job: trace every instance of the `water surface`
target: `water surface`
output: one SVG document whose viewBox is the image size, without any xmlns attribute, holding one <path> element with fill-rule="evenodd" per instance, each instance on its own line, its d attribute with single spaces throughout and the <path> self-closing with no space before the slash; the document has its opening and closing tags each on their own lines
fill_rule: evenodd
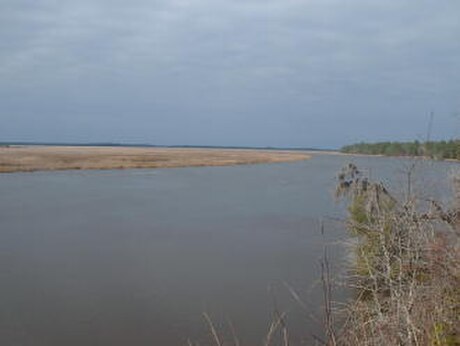
<svg viewBox="0 0 460 346">
<path fill-rule="evenodd" d="M 209 312 L 221 332 L 228 335 L 230 322 L 245 345 L 260 343 L 276 310 L 287 311 L 291 337 L 294 344 L 310 340 L 313 334 L 321 335 L 321 323 L 311 316 L 321 311 L 321 293 L 319 285 L 319 263 L 327 243 L 335 271 L 344 270 L 343 252 L 335 242 L 346 237 L 346 231 L 331 219 L 343 216 L 343 206 L 333 200 L 334 177 L 342 165 L 351 160 L 371 174 L 393 184 L 395 193 L 404 194 L 405 188 L 401 181 L 412 161 L 383 158 L 319 155 L 308 161 L 295 163 L 226 167 L 112 171 L 79 171 L 0 174 L 0 345 L 183 345 L 188 339 L 207 345 L 210 341 L 202 313 Z M 427 196 L 442 197 L 448 192 L 447 177 L 457 165 L 417 161 L 415 189 L 423 187 Z M 286 283 L 297 289 L 308 308 L 303 310 L 289 295 Z M 325 219 L 325 233 L 320 234 L 319 219 Z"/>
</svg>

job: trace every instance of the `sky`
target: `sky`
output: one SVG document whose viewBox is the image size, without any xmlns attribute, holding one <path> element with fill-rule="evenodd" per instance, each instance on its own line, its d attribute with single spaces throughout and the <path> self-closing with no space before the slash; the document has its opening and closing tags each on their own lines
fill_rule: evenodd
<svg viewBox="0 0 460 346">
<path fill-rule="evenodd" d="M 431 112 L 434 112 L 431 139 L 460 138 L 460 1 L 456 0 L 303 0 L 38 0 L 0 0 L 0 142 L 10 141 L 147 143 L 161 145 L 201 145 L 335 148 L 358 141 L 424 140 L 427 136 Z"/>
</svg>

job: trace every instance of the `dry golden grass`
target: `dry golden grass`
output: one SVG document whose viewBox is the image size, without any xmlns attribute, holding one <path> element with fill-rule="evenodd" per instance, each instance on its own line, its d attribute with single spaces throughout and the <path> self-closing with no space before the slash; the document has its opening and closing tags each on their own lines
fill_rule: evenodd
<svg viewBox="0 0 460 346">
<path fill-rule="evenodd" d="M 97 169 L 160 168 L 198 166 L 221 166 L 242 164 L 275 163 L 305 160 L 311 157 L 307 154 L 302 152 L 286 151 L 230 149 L 155 148 L 123 147 L 75 147 L 53 146 L 15 146 L 11 147 L 0 147 L 0 173 L 15 172 L 46 171 L 46 170 Z"/>
</svg>

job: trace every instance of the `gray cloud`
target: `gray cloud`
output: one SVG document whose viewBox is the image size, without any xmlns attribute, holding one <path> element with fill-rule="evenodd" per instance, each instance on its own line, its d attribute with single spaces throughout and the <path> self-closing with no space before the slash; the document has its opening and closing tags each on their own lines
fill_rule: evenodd
<svg viewBox="0 0 460 346">
<path fill-rule="evenodd" d="M 126 141 L 162 144 L 274 145 L 287 146 L 335 146 L 358 140 L 413 139 L 425 131 L 430 110 L 436 111 L 434 135 L 440 138 L 458 136 L 456 125 L 460 120 L 452 115 L 460 110 L 460 4 L 457 0 L 375 2 L 360 0 L 290 0 L 242 1 L 204 0 L 134 1 L 108 0 L 52 1 L 3 0 L 0 8 L 0 140 L 85 141 Z"/>
</svg>

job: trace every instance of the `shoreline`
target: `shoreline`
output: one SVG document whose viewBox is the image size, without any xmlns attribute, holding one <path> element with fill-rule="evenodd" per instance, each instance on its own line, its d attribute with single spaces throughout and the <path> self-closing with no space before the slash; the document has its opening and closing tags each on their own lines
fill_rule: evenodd
<svg viewBox="0 0 460 346">
<path fill-rule="evenodd" d="M 438 162 L 453 162 L 460 163 L 460 159 L 444 158 L 435 158 L 427 156 L 417 155 L 419 156 L 401 155 L 394 155 L 376 154 L 354 153 L 339 152 L 341 151 L 335 153 L 339 155 L 350 156 L 357 156 L 372 157 L 393 158 L 407 159 L 424 160 L 428 160 Z"/>
<path fill-rule="evenodd" d="M 196 148 L 156 148 L 111 146 L 98 147 L 82 146 L 56 146 L 21 145 L 17 146 L 0 147 L 0 173 L 77 170 L 151 169 L 162 168 L 201 167 L 211 167 L 250 164 L 263 164 L 301 161 L 310 159 L 312 155 L 310 152 L 279 150 L 236 149 Z"/>
</svg>

